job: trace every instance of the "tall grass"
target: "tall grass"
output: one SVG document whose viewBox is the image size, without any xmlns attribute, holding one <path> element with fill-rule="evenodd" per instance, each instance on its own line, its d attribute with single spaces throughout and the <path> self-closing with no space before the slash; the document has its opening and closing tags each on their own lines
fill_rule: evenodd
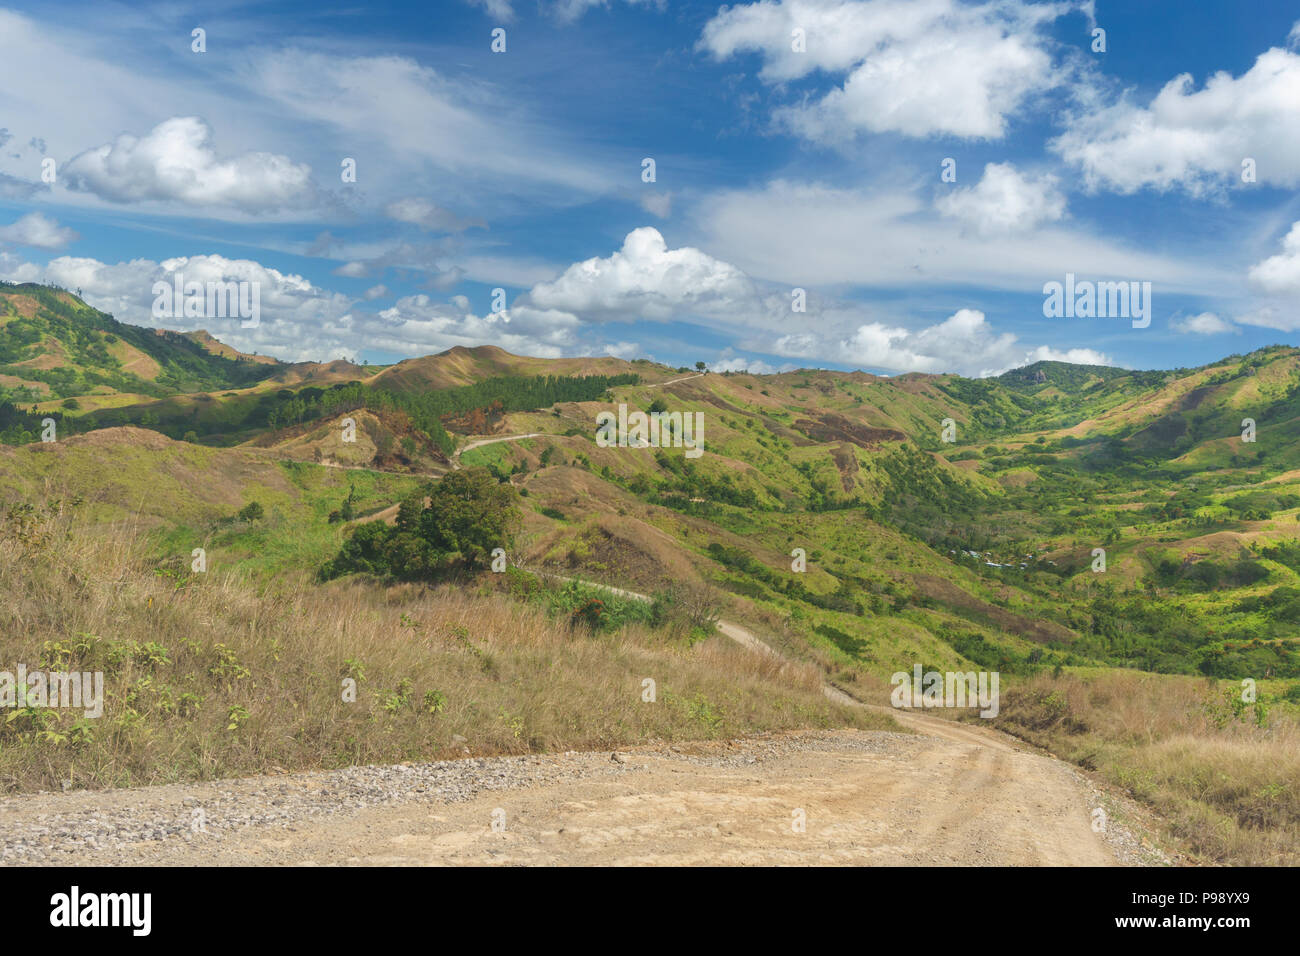
<svg viewBox="0 0 1300 956">
<path fill-rule="evenodd" d="M 1041 675 L 1004 690 L 998 726 L 1050 749 L 1056 754 L 1098 772 L 1159 811 L 1172 835 L 1195 855 L 1210 861 L 1240 865 L 1295 865 L 1300 863 L 1300 725 L 1291 706 L 1260 691 L 1258 704 L 1245 705 L 1240 684 L 1186 677 L 1111 670 L 1087 677 Z"/>
<path fill-rule="evenodd" d="M 76 521 L 58 503 L 41 509 L 11 508 L 0 520 L 0 668 L 104 671 L 106 700 L 102 717 L 86 719 L 80 710 L 0 708 L 0 791 L 139 785 L 286 770 L 473 755 L 617 747 L 654 739 L 718 738 L 755 731 L 844 726 L 883 726 L 881 718 L 826 701 L 815 669 L 754 656 L 717 637 L 693 646 L 639 623 L 604 633 L 550 618 L 544 607 L 484 588 L 403 586 L 391 588 L 344 580 L 323 588 L 302 577 L 282 577 L 261 588 L 233 574 L 162 570 L 145 559 L 142 538 L 129 524 L 105 532 Z M 655 682 L 655 702 L 645 702 L 646 678 Z M 344 699 L 354 680 L 355 701 Z"/>
</svg>

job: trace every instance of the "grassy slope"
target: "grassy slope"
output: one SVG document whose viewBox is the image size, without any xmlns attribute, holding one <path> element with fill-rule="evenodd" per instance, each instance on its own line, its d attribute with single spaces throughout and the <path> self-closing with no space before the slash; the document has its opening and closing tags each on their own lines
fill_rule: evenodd
<svg viewBox="0 0 1300 956">
<path fill-rule="evenodd" d="M 0 791 L 141 785 L 265 772 L 268 768 L 307 769 L 457 756 L 618 747 L 652 740 L 720 738 L 753 731 L 835 726 L 887 727 L 891 720 L 827 701 L 815 671 L 756 658 L 719 637 L 687 649 L 639 626 L 603 638 L 572 632 L 534 605 L 454 586 L 385 590 L 344 582 L 321 588 L 293 576 L 281 576 L 273 592 L 261 592 L 227 570 L 159 577 L 141 557 L 140 544 L 125 526 L 109 538 L 56 512 L 0 521 L 0 586 L 9 597 L 0 613 L 8 653 L 35 668 L 100 671 L 105 675 L 104 711 L 97 719 L 69 709 L 19 708 L 0 724 Z M 656 681 L 656 700 L 643 701 L 643 680 Z"/>
<path fill-rule="evenodd" d="M 234 571 L 266 580 L 284 571 L 312 569 L 336 552 L 347 529 L 341 524 L 329 524 L 326 519 L 354 489 L 357 514 L 366 515 L 415 490 L 416 479 L 364 469 L 346 470 L 272 458 L 252 451 L 209 448 L 171 440 L 148 430 L 125 428 L 100 431 L 61 442 L 0 449 L 0 478 L 6 489 L 5 502 L 85 499 L 81 510 L 88 521 L 105 526 L 138 524 L 152 535 L 154 559 L 167 566 L 188 566 L 193 548 L 206 548 L 209 568 Z M 239 510 L 254 501 L 264 506 L 266 518 L 254 523 L 233 520 Z"/>
<path fill-rule="evenodd" d="M 1043 363 L 977 383 L 952 376 L 905 375 L 893 379 L 822 371 L 695 377 L 660 390 L 650 386 L 677 376 L 672 369 L 611 359 L 536 360 L 485 347 L 403 362 L 372 375 L 370 382 L 419 389 L 500 374 L 606 372 L 636 368 L 648 384 L 619 388 L 611 399 L 645 409 L 653 399 L 671 398 L 673 410 L 704 414 L 708 454 L 692 463 L 680 453 L 596 448 L 590 438 L 601 402 L 565 403 L 552 410 L 510 414 L 497 432 L 542 431 L 554 437 L 471 450 L 463 461 L 488 464 L 527 488 L 533 472 L 564 464 L 590 471 L 642 525 L 658 522 L 694 572 L 733 593 L 738 612 L 805 615 L 807 640 L 843 662 L 887 669 L 893 657 L 913 652 L 937 663 L 975 663 L 957 646 L 1011 659 L 1035 653 L 1049 663 L 1143 662 L 1101 640 L 1076 641 L 1079 631 L 1097 631 L 1088 607 L 1100 585 L 1128 595 L 1152 587 L 1152 568 L 1161 561 L 1233 560 L 1243 547 L 1293 534 L 1298 444 L 1279 440 L 1295 430 L 1299 362 L 1295 350 L 1277 349 L 1226 360 L 1206 369 L 1153 373 Z M 311 460 L 437 475 L 446 467 L 436 454 L 378 456 L 375 444 L 400 447 L 400 427 L 365 414 L 357 446 L 339 445 L 335 421 L 242 437 L 270 456 Z M 271 388 L 327 385 L 375 370 L 294 366 L 248 388 L 153 399 L 147 409 L 166 422 L 238 420 Z M 789 551 L 798 546 L 815 555 L 803 587 L 824 599 L 837 590 L 870 595 L 848 605 L 796 599 L 707 552 L 710 542 L 769 549 L 763 560 L 771 574 L 789 576 Z M 1215 622 L 1219 633 L 1251 638 L 1278 636 L 1259 610 L 1237 614 L 1235 593 L 1191 593 L 1166 581 L 1162 601 Z M 536 528 L 550 556 L 563 552 L 571 566 L 596 528 L 604 502 L 561 526 Z M 1210 634 L 1181 636 L 1182 648 L 1144 666 L 1193 668 Z M 1167 513 L 1171 491 L 1191 468 L 1197 472 L 1189 514 Z M 1269 565 L 1271 576 L 1242 590 L 1245 595 L 1266 595 L 1295 576 L 1285 566 Z M 75 310 L 73 297 L 43 291 L 11 311 L 39 316 L 52 296 Z M 888 655 L 869 649 L 880 631 L 919 635 Z M 1268 478 L 1271 493 L 1246 520 L 1243 493 Z M 1088 555 L 1103 543 L 1109 549 L 1107 578 L 1090 579 Z M 183 490 L 159 495 L 192 536 Z M 317 542 L 302 558 L 330 545 L 339 529 L 316 533 L 310 520 L 298 533 Z M 567 490 L 541 484 L 539 508 L 562 507 Z M 1017 567 L 1005 572 L 962 558 L 966 548 Z M 1243 416 L 1257 419 L 1261 440 L 1248 445 L 1237 438 Z M 129 486 L 110 481 L 100 494 L 127 504 Z M 956 446 L 938 440 L 946 417 L 959 423 Z M 286 477 L 280 473 L 259 492 L 276 504 Z M 969 642 L 972 635 L 995 645 L 995 653 Z M 310 514 L 333 511 L 322 498 Z"/>
</svg>

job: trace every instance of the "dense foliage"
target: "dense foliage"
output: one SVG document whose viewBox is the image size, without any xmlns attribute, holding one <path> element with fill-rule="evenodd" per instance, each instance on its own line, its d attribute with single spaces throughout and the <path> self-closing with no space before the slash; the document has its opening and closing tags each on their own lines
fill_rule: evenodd
<svg viewBox="0 0 1300 956">
<path fill-rule="evenodd" d="M 484 568 L 490 564 L 494 549 L 510 550 L 521 519 L 517 493 L 511 485 L 497 481 L 486 469 L 474 468 L 451 472 L 423 493 L 410 496 L 400 504 L 395 523 L 391 526 L 379 520 L 357 525 L 336 557 L 323 566 L 320 577 L 329 578 L 356 572 L 401 579 L 429 580 L 455 567 Z"/>
</svg>

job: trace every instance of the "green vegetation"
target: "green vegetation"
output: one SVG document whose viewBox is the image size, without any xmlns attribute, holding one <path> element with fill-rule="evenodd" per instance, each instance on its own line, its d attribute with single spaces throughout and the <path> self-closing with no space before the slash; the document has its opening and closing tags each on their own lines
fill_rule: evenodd
<svg viewBox="0 0 1300 956">
<path fill-rule="evenodd" d="M 64 290 L 38 285 L 0 282 L 0 324 L 0 373 L 47 385 L 54 398 L 87 394 L 97 388 L 161 397 L 176 393 L 238 388 L 261 380 L 276 372 L 278 366 L 215 355 L 182 334 L 161 332 L 124 324 L 86 305 Z M 137 363 L 151 366 L 152 375 L 128 370 L 120 355 L 129 350 L 144 360 Z M 27 364 L 44 356 L 57 356 L 59 362 L 48 367 Z M 29 316 L 19 305 L 34 305 Z"/>
<path fill-rule="evenodd" d="M 362 409 L 393 414 L 409 440 L 415 436 L 449 454 L 455 445 L 442 420 L 464 414 L 483 423 L 508 412 L 540 408 L 561 401 L 586 401 L 602 395 L 611 386 L 634 383 L 638 377 L 630 374 L 615 376 L 500 376 L 473 385 L 427 392 L 406 393 L 355 381 L 326 387 L 307 386 L 296 390 L 288 388 L 237 397 L 233 401 L 199 403 L 168 401 L 101 410 L 93 415 L 93 427 L 139 426 L 154 429 L 177 439 L 189 433 L 209 444 L 230 445 L 262 432 L 300 425 Z"/>
<path fill-rule="evenodd" d="M 557 627 L 541 607 L 453 585 L 392 593 L 347 582 L 319 586 L 293 575 L 282 577 L 273 593 L 262 592 L 237 574 L 218 570 L 182 579 L 152 570 L 139 537 L 99 534 L 64 503 L 51 502 L 0 515 L 0 586 L 8 597 L 0 611 L 9 657 L 45 669 L 103 673 L 102 715 L 88 718 L 81 708 L 9 707 L 0 721 L 0 793 L 138 786 L 266 773 L 269 767 L 304 770 L 453 758 L 469 743 L 477 754 L 517 754 L 620 747 L 651 741 L 732 737 L 744 733 L 839 726 L 890 727 L 889 718 L 828 702 L 809 668 L 773 673 L 750 655 L 724 644 L 684 648 L 641 623 L 613 632 Z M 640 684 L 646 672 L 656 674 L 662 700 L 692 701 L 691 707 L 643 706 Z"/>
<path fill-rule="evenodd" d="M 401 501 L 393 526 L 376 520 L 357 526 L 336 557 L 323 566 L 320 573 L 323 580 L 358 571 L 383 577 L 429 580 L 454 568 L 480 569 L 489 565 L 494 549 L 511 549 L 520 519 L 517 493 L 512 486 L 498 482 L 486 469 L 467 469 L 450 473 L 436 484 Z M 428 504 L 421 504 L 427 494 Z"/>
</svg>

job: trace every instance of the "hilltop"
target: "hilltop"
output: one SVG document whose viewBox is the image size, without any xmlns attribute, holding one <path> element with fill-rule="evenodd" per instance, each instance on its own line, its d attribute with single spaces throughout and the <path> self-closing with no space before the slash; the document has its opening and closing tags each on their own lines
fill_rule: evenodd
<svg viewBox="0 0 1300 956">
<path fill-rule="evenodd" d="M 372 384 L 378 387 L 400 392 L 442 389 L 469 385 L 493 377 L 552 375 L 569 376 L 616 375 L 631 372 L 640 367 L 655 369 L 648 361 L 634 363 L 610 357 L 544 359 L 517 356 L 495 346 L 485 345 L 472 348 L 457 346 L 437 354 L 402 361 L 380 371 Z"/>
</svg>

